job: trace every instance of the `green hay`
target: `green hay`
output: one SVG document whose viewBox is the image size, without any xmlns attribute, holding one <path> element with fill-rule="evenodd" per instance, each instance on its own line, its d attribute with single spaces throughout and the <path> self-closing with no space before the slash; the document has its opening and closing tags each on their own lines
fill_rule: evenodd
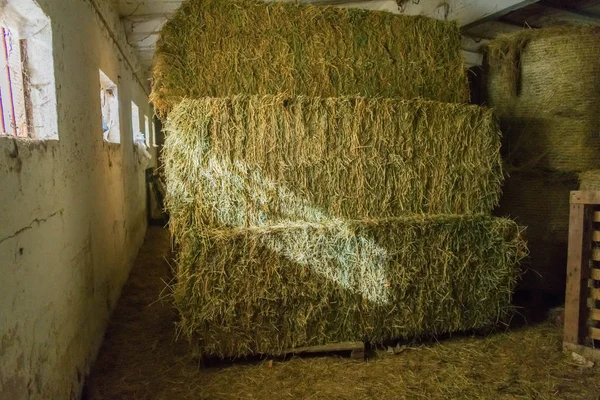
<svg viewBox="0 0 600 400">
<path fill-rule="evenodd" d="M 600 122 L 600 62 L 600 27 L 560 27 L 535 30 L 528 30 L 515 34 L 502 36 L 488 44 L 488 102 L 497 111 L 506 140 L 506 151 L 509 163 L 521 168 L 537 167 L 543 169 L 563 171 L 579 171 L 597 168 L 600 152 L 600 137 L 597 133 Z"/>
<path fill-rule="evenodd" d="M 387 12 L 325 7 L 303 6 L 291 3 L 244 0 L 188 0 L 162 28 L 154 59 L 152 101 L 158 113 L 164 116 L 182 99 L 208 96 L 221 97 L 240 94 L 287 94 L 331 97 L 349 95 L 413 98 L 419 97 L 448 102 L 464 102 L 468 100 L 468 86 L 461 51 L 459 27 L 453 22 L 443 22 L 425 18 L 397 15 Z"/>
<path fill-rule="evenodd" d="M 524 287 L 537 292 L 551 293 L 559 296 L 564 294 L 566 278 L 566 268 L 569 222 L 570 202 L 570 191 L 577 189 L 577 175 L 569 173 L 550 173 L 538 171 L 513 171 L 507 179 L 503 188 L 503 194 L 495 214 L 501 216 L 509 217 L 515 220 L 518 224 L 526 227 L 525 234 L 528 243 L 529 257 L 523 264 L 529 270 L 524 279 Z"/>
<path fill-rule="evenodd" d="M 483 216 L 414 216 L 382 220 L 348 221 L 331 220 L 320 223 L 301 223 L 249 228 L 210 229 L 200 237 L 191 233 L 183 240 L 178 262 L 177 283 L 174 287 L 175 303 L 181 317 L 178 327 L 182 333 L 198 341 L 202 353 L 223 356 L 240 356 L 259 353 L 280 354 L 288 348 L 353 340 L 366 340 L 377 342 L 388 339 L 475 329 L 492 326 L 507 318 L 511 310 L 511 294 L 519 274 L 518 262 L 525 253 L 518 226 L 513 221 Z"/>
<path fill-rule="evenodd" d="M 583 172 L 579 174 L 579 180 L 580 184 L 579 186 L 579 190 L 589 190 L 600 191 L 600 169 L 595 169 L 597 170 L 592 170 Z"/>
<path fill-rule="evenodd" d="M 350 97 L 338 98 L 321 98 L 274 96 L 239 96 L 234 98 L 186 100 L 175 108 L 166 124 L 167 136 L 163 153 L 163 160 L 168 189 L 166 204 L 170 211 L 172 231 L 177 238 L 191 226 L 251 226 L 298 220 L 317 222 L 333 217 L 356 219 L 393 217 L 413 213 L 447 214 L 488 213 L 497 205 L 503 177 L 499 152 L 500 132 L 490 111 L 479 107 L 419 100 L 371 99 Z"/>
</svg>

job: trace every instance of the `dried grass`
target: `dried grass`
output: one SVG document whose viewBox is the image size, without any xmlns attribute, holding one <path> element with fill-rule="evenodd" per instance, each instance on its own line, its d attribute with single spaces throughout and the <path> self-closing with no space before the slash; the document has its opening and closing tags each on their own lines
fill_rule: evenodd
<svg viewBox="0 0 600 400">
<path fill-rule="evenodd" d="M 447 102 L 465 102 L 469 98 L 467 80 L 461 53 L 459 27 L 453 22 L 443 22 L 421 17 L 409 17 L 385 12 L 298 5 L 294 3 L 266 2 L 251 0 L 187 0 L 162 29 L 154 58 L 152 101 L 157 112 L 164 116 L 182 99 L 208 96 L 221 97 L 240 94 L 279 94 L 333 97 L 347 95 L 378 96 L 408 98 L 420 97 Z"/>
<path fill-rule="evenodd" d="M 536 293 L 542 293 L 551 294 L 564 299 L 566 276 L 566 269 L 570 202 L 570 191 L 577 189 L 577 175 L 572 173 L 551 173 L 540 171 L 530 170 L 528 171 L 513 171 L 507 179 L 503 188 L 503 194 L 496 215 L 512 218 L 520 225 L 526 227 L 525 234 L 528 243 L 529 255 L 523 264 L 528 271 L 524 278 L 524 287 Z"/>
<path fill-rule="evenodd" d="M 498 333 L 485 337 L 455 337 L 437 342 L 407 344 L 399 354 L 392 355 L 381 350 L 366 362 L 335 357 L 295 358 L 282 362 L 275 360 L 270 369 L 267 362 L 225 364 L 212 368 L 199 368 L 197 360 L 193 359 L 185 341 L 173 341 L 173 324 L 176 319 L 170 303 L 157 301 L 164 289 L 163 281 L 170 280 L 165 256 L 169 257 L 169 235 L 166 229 L 151 228 L 112 318 L 102 347 L 87 383 L 86 398 L 93 400 L 140 400 L 205 399 L 218 400 L 259 399 L 270 400 L 293 399 L 390 399 L 563 399 L 568 400 L 597 399 L 600 388 L 600 370 L 596 367 L 587 369 L 574 366 L 571 358 L 561 353 L 562 331 L 554 325 L 546 324 Z"/>
<path fill-rule="evenodd" d="M 593 190 L 597 191 L 600 190 L 600 168 L 595 170 L 591 170 L 583 172 L 579 174 L 579 180 L 580 184 L 579 186 L 579 190 Z"/>
<path fill-rule="evenodd" d="M 240 96 L 229 98 L 207 98 L 184 101 L 173 110 L 166 125 L 167 135 L 163 155 L 168 191 L 166 203 L 170 211 L 172 232 L 177 239 L 191 226 L 251 226 L 298 220 L 317 222 L 331 218 L 388 218 L 413 213 L 447 214 L 488 213 L 497 205 L 503 177 L 499 152 L 500 136 L 496 121 L 489 110 L 474 106 L 441 103 L 421 100 L 369 99 L 357 97 L 330 98 L 290 97 L 280 96 Z"/>
<path fill-rule="evenodd" d="M 214 228 L 197 234 L 191 233 L 181 241 L 174 293 L 175 303 L 181 317 L 178 327 L 185 335 L 198 341 L 202 353 L 223 356 L 241 356 L 260 353 L 280 354 L 289 348 L 355 340 L 378 342 L 388 339 L 438 334 L 489 327 L 507 319 L 511 313 L 511 295 L 520 272 L 519 261 L 526 253 L 517 224 L 509 220 L 482 216 L 442 216 L 438 215 L 362 221 L 334 221 L 245 228 Z"/>
</svg>

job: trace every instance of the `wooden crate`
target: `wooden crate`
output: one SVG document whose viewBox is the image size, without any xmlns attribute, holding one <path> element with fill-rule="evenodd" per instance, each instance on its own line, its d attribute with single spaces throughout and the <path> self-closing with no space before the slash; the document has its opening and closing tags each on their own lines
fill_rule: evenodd
<svg viewBox="0 0 600 400">
<path fill-rule="evenodd" d="M 589 358 L 600 360 L 600 191 L 571 191 L 568 248 L 566 295 L 565 300 L 564 330 L 563 349 L 571 351 L 575 351 Z"/>
</svg>

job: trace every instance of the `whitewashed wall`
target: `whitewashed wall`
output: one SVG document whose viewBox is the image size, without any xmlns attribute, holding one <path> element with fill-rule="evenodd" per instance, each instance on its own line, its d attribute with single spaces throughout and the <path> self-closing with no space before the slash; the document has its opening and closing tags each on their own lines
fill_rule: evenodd
<svg viewBox="0 0 600 400">
<path fill-rule="evenodd" d="M 0 137 L 0 399 L 66 399 L 79 397 L 84 378 L 99 348 L 109 316 L 115 305 L 146 231 L 146 198 L 144 182 L 144 165 L 138 163 L 133 150 L 130 113 L 132 99 L 140 107 L 142 127 L 144 114 L 152 116 L 145 91 L 126 60 L 137 70 L 138 65 L 124 38 L 124 33 L 111 0 L 97 0 L 97 8 L 88 0 L 36 0 L 52 21 L 54 73 L 56 84 L 59 141 L 34 142 Z M 104 143 L 101 127 L 99 84 L 99 68 L 119 85 L 121 144 Z M 2 0 L 1 4 L 29 0 Z"/>
</svg>

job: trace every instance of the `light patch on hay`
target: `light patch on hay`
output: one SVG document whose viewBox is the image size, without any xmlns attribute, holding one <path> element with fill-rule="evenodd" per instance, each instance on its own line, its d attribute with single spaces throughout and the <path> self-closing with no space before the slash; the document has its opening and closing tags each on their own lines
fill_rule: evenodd
<svg viewBox="0 0 600 400">
<path fill-rule="evenodd" d="M 367 340 L 378 342 L 386 339 L 482 328 L 504 321 L 511 313 L 510 299 L 519 271 L 519 260 L 526 254 L 519 228 L 510 220 L 479 216 L 416 216 L 380 220 L 309 223 L 288 223 L 274 226 L 226 228 L 213 228 L 208 231 L 191 233 L 181 240 L 174 297 L 181 317 L 178 328 L 187 336 L 197 340 L 202 352 L 223 356 L 239 356 L 258 353 L 280 354 L 289 348 L 346 341 Z"/>
<path fill-rule="evenodd" d="M 258 226 L 283 220 L 321 221 L 324 217 L 348 219 L 385 218 L 414 213 L 453 214 L 490 212 L 497 204 L 503 178 L 500 156 L 500 133 L 491 111 L 475 106 L 431 102 L 422 100 L 368 99 L 357 97 L 331 98 L 288 97 L 280 96 L 238 96 L 230 98 L 207 98 L 183 101 L 172 113 L 166 125 L 167 135 L 163 154 L 168 190 L 166 202 L 171 214 L 171 229 L 177 239 L 190 226 Z"/>
</svg>

